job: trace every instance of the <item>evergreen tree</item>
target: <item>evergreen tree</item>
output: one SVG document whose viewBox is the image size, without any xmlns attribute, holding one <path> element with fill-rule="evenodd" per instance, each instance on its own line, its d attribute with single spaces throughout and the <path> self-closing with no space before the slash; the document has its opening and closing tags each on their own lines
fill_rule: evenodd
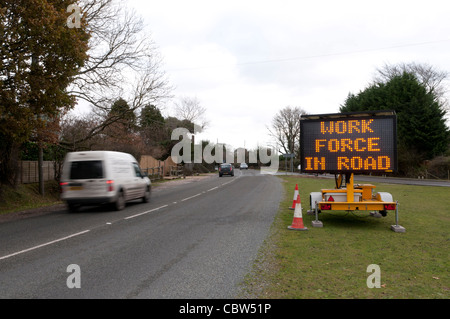
<svg viewBox="0 0 450 319">
<path fill-rule="evenodd" d="M 370 110 L 394 110 L 397 115 L 397 127 L 399 162 L 400 170 L 405 173 L 411 168 L 405 166 L 418 166 L 423 161 L 444 153 L 448 147 L 450 132 L 445 123 L 445 110 L 440 104 L 438 99 L 421 84 L 413 74 L 405 72 L 403 74 L 393 77 L 385 83 L 376 83 L 371 85 L 363 91 L 356 95 L 350 93 L 345 102 L 340 108 L 340 112 L 352 112 Z"/>
<path fill-rule="evenodd" d="M 140 119 L 140 135 L 143 139 L 144 143 L 147 147 L 147 153 L 157 158 L 159 158 L 167 153 L 163 146 L 166 140 L 165 125 L 166 125 L 165 120 L 160 111 L 155 105 L 148 104 L 141 110 Z"/>
<path fill-rule="evenodd" d="M 160 129 L 165 123 L 164 117 L 162 115 L 160 111 L 156 106 L 149 104 L 144 107 L 141 112 L 140 119 L 140 127 L 143 129 L 155 128 L 159 128 Z"/>
<path fill-rule="evenodd" d="M 112 118 L 124 128 L 125 130 L 134 128 L 136 124 L 136 115 L 125 100 L 120 97 L 112 106 L 108 117 Z"/>
</svg>

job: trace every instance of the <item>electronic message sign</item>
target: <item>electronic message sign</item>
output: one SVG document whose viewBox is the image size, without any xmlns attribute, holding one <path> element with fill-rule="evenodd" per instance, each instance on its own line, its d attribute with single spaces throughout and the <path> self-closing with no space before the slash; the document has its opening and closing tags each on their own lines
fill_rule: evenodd
<svg viewBox="0 0 450 319">
<path fill-rule="evenodd" d="M 316 115 L 303 115 L 300 123 L 301 127 L 300 147 L 301 151 L 301 171 L 307 173 L 328 173 L 389 172 L 397 171 L 397 148 L 396 115 L 391 111 L 378 111 L 369 113 L 351 113 Z"/>
</svg>

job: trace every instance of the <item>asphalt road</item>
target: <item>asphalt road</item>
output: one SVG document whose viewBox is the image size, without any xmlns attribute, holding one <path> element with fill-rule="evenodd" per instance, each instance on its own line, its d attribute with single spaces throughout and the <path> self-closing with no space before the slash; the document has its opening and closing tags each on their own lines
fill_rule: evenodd
<svg viewBox="0 0 450 319">
<path fill-rule="evenodd" d="M 64 209 L 37 216 L 0 223 L 0 298 L 201 298 L 233 298 L 238 294 L 241 281 L 250 270 L 259 248 L 266 237 L 283 194 L 281 180 L 274 176 L 260 175 L 255 171 L 237 171 L 235 177 L 224 176 L 220 178 L 216 175 L 201 179 L 163 184 L 153 190 L 150 203 L 129 203 L 124 211 L 117 212 L 102 208 L 85 208 L 77 213 L 69 213 Z M 71 264 L 80 268 L 70 268 Z"/>
<path fill-rule="evenodd" d="M 406 178 L 402 178 L 386 176 L 387 177 L 377 176 L 361 175 L 355 174 L 354 178 L 355 182 L 374 182 L 392 184 L 412 185 L 421 186 L 449 187 L 450 187 L 450 180 L 442 180 L 422 179 Z M 336 175 L 332 174 L 319 174 L 320 178 L 325 178 L 334 179 Z M 304 175 L 299 173 L 289 173 L 288 175 L 299 176 Z M 285 172 L 280 172 L 275 175 L 287 175 Z M 313 175 L 311 174 L 305 174 L 308 175 Z"/>
</svg>

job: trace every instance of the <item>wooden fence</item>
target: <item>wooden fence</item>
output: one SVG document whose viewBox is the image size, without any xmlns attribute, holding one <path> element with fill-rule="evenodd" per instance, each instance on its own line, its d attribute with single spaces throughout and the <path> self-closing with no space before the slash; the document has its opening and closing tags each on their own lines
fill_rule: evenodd
<svg viewBox="0 0 450 319">
<path fill-rule="evenodd" d="M 21 184 L 38 183 L 39 181 L 39 170 L 38 161 L 19 161 L 19 165 L 17 175 L 17 182 Z M 55 162 L 51 161 L 43 161 L 43 177 L 44 181 L 49 181 L 55 179 Z"/>
<path fill-rule="evenodd" d="M 147 173 L 152 180 L 156 180 L 164 178 L 164 176 L 177 176 L 182 175 L 182 169 L 170 157 L 164 161 L 160 161 L 148 155 L 141 156 L 140 166 L 143 172 Z M 39 169 L 37 161 L 19 161 L 19 165 L 17 175 L 17 182 L 21 184 L 38 183 L 39 181 Z M 44 181 L 55 180 L 55 162 L 51 161 L 43 161 L 43 175 Z"/>
<path fill-rule="evenodd" d="M 164 161 L 160 161 L 149 155 L 142 155 L 141 159 L 139 164 L 143 172 L 147 173 L 150 179 L 155 180 L 162 179 L 167 176 L 178 176 L 182 174 L 180 167 L 173 161 L 171 157 L 170 157 Z"/>
</svg>

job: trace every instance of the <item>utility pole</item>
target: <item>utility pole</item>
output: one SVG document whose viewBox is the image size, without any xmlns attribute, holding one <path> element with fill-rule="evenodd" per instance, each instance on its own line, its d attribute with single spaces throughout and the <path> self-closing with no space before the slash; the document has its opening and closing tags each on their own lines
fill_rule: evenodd
<svg viewBox="0 0 450 319">
<path fill-rule="evenodd" d="M 45 191 L 43 173 L 43 148 L 40 142 L 38 143 L 39 151 L 38 162 L 39 180 L 39 187 L 40 195 L 43 196 L 45 195 Z"/>
</svg>

